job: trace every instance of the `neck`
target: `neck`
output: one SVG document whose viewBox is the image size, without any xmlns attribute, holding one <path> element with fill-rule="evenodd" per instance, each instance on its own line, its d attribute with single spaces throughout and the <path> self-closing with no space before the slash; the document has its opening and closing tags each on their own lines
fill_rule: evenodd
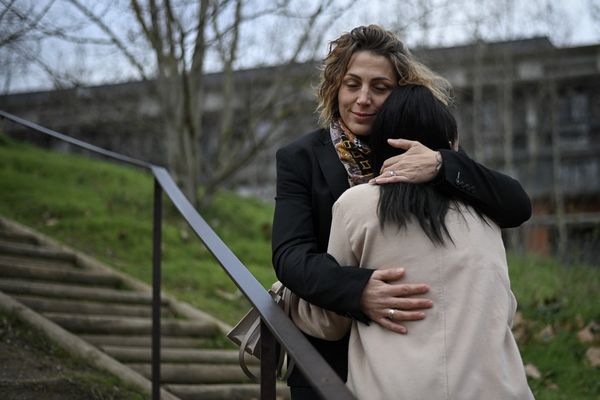
<svg viewBox="0 0 600 400">
<path fill-rule="evenodd" d="M 344 120 L 338 119 L 338 123 L 340 127 L 344 132 L 348 138 L 349 140 L 354 141 L 358 138 L 359 141 L 366 144 L 369 144 L 370 135 L 357 135 L 349 129 L 343 121 Z"/>
</svg>

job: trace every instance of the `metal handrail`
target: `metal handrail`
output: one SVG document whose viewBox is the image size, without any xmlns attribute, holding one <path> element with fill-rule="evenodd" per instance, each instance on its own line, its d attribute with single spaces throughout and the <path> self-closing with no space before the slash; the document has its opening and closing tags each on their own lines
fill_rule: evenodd
<svg viewBox="0 0 600 400">
<path fill-rule="evenodd" d="M 314 348 L 256 279 L 200 215 L 181 191 L 165 168 L 98 147 L 44 127 L 0 110 L 0 117 L 35 131 L 121 162 L 149 170 L 154 176 L 153 256 L 152 355 L 152 399 L 156 400 L 160 399 L 160 309 L 161 263 L 162 201 L 163 190 L 181 215 L 236 285 L 248 299 L 261 315 L 261 345 L 263 350 L 261 360 L 261 399 L 275 400 L 275 350 L 278 343 L 284 347 L 295 362 L 295 367 L 299 368 L 320 396 L 325 399 L 355 399 L 352 394 L 337 375 Z"/>
</svg>

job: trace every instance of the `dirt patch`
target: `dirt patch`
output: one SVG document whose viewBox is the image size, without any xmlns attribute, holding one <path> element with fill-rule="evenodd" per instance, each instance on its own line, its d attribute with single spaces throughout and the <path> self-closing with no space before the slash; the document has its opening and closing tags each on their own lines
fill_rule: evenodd
<svg viewBox="0 0 600 400">
<path fill-rule="evenodd" d="M 12 315 L 0 314 L 0 399 L 5 400 L 105 400 L 117 400 L 144 399 L 149 398 L 134 388 L 128 387 L 114 377 L 87 365 L 84 360 L 76 359 L 72 357 L 41 334 L 22 323 Z"/>
</svg>

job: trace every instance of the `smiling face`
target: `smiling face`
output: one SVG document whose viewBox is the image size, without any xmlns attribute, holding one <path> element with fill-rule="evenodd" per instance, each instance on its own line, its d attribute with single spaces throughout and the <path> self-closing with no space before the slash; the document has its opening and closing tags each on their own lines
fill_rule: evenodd
<svg viewBox="0 0 600 400">
<path fill-rule="evenodd" d="M 352 56 L 338 92 L 338 106 L 341 119 L 348 129 L 355 135 L 362 136 L 370 134 L 371 127 L 375 118 L 376 113 L 397 83 L 397 78 L 392 63 L 384 56 L 378 55 L 368 51 L 359 51 Z"/>
</svg>

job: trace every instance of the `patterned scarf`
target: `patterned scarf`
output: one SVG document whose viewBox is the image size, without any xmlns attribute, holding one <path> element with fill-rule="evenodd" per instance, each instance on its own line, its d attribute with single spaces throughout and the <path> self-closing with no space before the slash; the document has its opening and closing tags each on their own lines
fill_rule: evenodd
<svg viewBox="0 0 600 400">
<path fill-rule="evenodd" d="M 330 129 L 330 135 L 339 158 L 347 171 L 349 184 L 351 186 L 366 183 L 375 176 L 372 168 L 371 151 L 367 144 L 362 142 L 356 135 L 349 134 L 347 129 L 341 120 L 331 124 Z M 353 136 L 353 141 L 348 138 Z"/>
</svg>

